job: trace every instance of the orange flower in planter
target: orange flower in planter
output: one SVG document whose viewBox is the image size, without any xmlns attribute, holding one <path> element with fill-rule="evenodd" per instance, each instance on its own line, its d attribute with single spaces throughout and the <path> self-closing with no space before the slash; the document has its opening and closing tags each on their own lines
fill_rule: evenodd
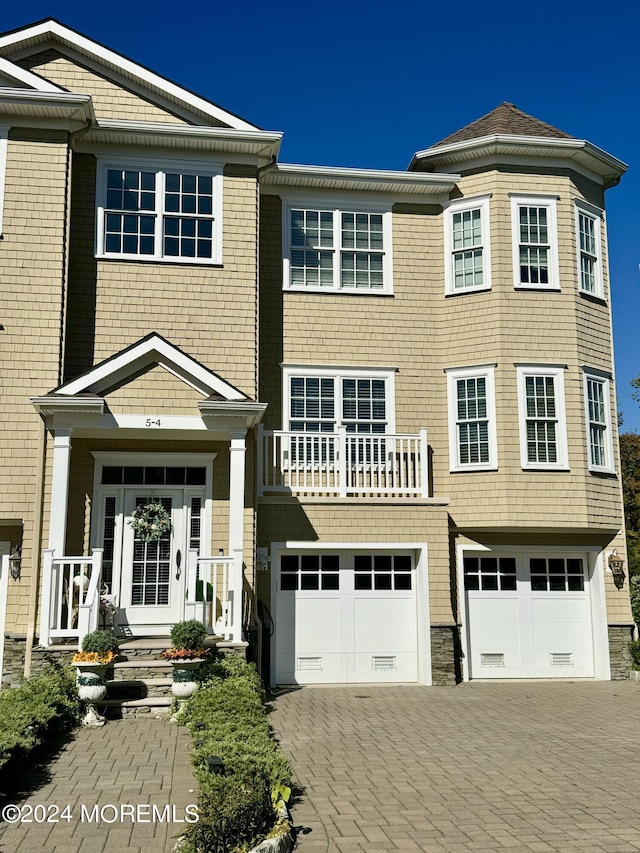
<svg viewBox="0 0 640 853">
<path fill-rule="evenodd" d="M 72 658 L 72 663 L 81 663 L 107 665 L 111 664 L 118 656 L 112 652 L 101 653 L 93 652 L 77 651 Z"/>
<path fill-rule="evenodd" d="M 161 653 L 161 657 L 168 660 L 188 660 L 196 658 L 203 658 L 207 656 L 210 650 L 203 647 L 198 649 L 174 648 L 167 649 Z"/>
</svg>

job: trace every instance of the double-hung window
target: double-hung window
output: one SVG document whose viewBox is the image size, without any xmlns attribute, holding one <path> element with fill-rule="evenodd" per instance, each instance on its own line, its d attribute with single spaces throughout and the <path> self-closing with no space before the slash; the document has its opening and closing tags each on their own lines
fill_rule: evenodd
<svg viewBox="0 0 640 853">
<path fill-rule="evenodd" d="M 337 452 L 337 430 L 344 427 L 351 461 L 370 461 L 381 453 L 381 445 L 374 435 L 383 435 L 393 429 L 393 372 L 389 370 L 337 370 L 329 368 L 303 368 L 287 367 L 284 371 L 284 428 L 291 433 L 289 444 L 292 462 L 333 462 Z M 372 436 L 359 439 L 354 436 Z"/>
<path fill-rule="evenodd" d="M 449 422 L 450 471 L 466 471 L 497 469 L 497 452 L 495 404 L 494 364 L 464 368 L 447 369 L 448 390 Z"/>
<path fill-rule="evenodd" d="M 598 370 L 584 367 L 584 385 L 586 434 L 589 469 L 594 472 L 615 473 L 613 458 L 613 441 L 611 423 L 610 376 Z"/>
<path fill-rule="evenodd" d="M 284 205 L 284 288 L 295 290 L 340 291 L 354 293 L 392 293 L 391 270 L 391 210 L 373 209 L 360 205 L 335 207 L 331 205 L 301 204 Z"/>
<path fill-rule="evenodd" d="M 594 208 L 581 201 L 576 201 L 576 235 L 579 290 L 583 293 L 595 296 L 603 297 L 602 265 L 601 258 L 601 213 Z"/>
<path fill-rule="evenodd" d="M 521 464 L 524 469 L 568 469 L 568 462 L 564 386 L 564 366 L 550 365 L 517 365 L 521 452 Z"/>
<path fill-rule="evenodd" d="M 8 127 L 0 125 L 0 238 L 3 233 L 3 221 L 4 201 L 8 144 Z"/>
<path fill-rule="evenodd" d="M 98 257 L 205 264 L 221 264 L 222 171 L 207 164 L 180 162 L 158 164 L 148 161 L 137 162 L 133 158 L 125 163 L 101 162 L 98 174 L 98 212 L 97 253 Z"/>
<path fill-rule="evenodd" d="M 491 287 L 491 268 L 489 234 L 489 196 L 454 201 L 445 211 L 445 291 L 449 294 L 487 289 Z"/>
<path fill-rule="evenodd" d="M 557 253 L 556 197 L 543 197 L 519 195 L 511 195 L 513 252 L 514 284 L 517 288 L 559 289 L 559 281 Z"/>
</svg>

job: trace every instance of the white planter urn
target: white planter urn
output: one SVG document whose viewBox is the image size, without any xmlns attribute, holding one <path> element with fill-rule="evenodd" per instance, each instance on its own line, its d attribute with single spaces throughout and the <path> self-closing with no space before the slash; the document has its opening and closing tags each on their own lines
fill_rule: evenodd
<svg viewBox="0 0 640 853">
<path fill-rule="evenodd" d="M 194 658 L 192 659 L 177 659 L 171 660 L 173 671 L 172 692 L 175 697 L 180 700 L 187 700 L 196 690 L 198 685 L 195 674 L 204 658 Z"/>
<path fill-rule="evenodd" d="M 97 663 L 75 662 L 73 664 L 77 670 L 76 680 L 80 699 L 85 702 L 87 711 L 82 721 L 83 726 L 94 727 L 105 726 L 106 718 L 98 713 L 95 705 L 106 697 L 107 690 L 105 678 L 106 665 Z"/>
</svg>

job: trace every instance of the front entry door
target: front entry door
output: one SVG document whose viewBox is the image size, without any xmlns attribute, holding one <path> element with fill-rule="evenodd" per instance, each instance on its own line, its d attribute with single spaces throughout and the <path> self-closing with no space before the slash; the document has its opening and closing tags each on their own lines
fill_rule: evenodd
<svg viewBox="0 0 640 853">
<path fill-rule="evenodd" d="M 183 618 L 187 550 L 185 509 L 183 490 L 151 489 L 140 487 L 125 491 L 123 537 L 118 623 L 121 629 L 136 626 L 131 633 L 139 633 L 138 626 L 170 626 Z M 134 531 L 130 524 L 135 508 L 152 500 L 160 501 L 171 516 L 173 530 L 155 542 L 144 542 Z"/>
</svg>

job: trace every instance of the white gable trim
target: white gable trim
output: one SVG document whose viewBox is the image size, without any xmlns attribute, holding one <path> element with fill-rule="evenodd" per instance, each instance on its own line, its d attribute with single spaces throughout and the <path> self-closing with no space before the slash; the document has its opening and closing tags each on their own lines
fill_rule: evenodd
<svg viewBox="0 0 640 853">
<path fill-rule="evenodd" d="M 0 36 L 0 49 L 11 47 L 18 49 L 20 45 L 29 42 L 29 48 L 34 46 L 50 37 L 69 47 L 74 48 L 96 61 L 100 61 L 120 70 L 123 74 L 165 93 L 171 98 L 176 99 L 184 105 L 195 109 L 202 113 L 235 129 L 254 130 L 258 128 L 202 98 L 190 92 L 119 54 L 51 19 L 26 28 Z"/>
<path fill-rule="evenodd" d="M 3 57 L 0 57 L 0 73 L 9 78 L 21 82 L 38 91 L 45 92 L 63 92 L 64 90 L 45 79 L 29 71 L 24 69 Z"/>
<path fill-rule="evenodd" d="M 57 388 L 53 394 L 66 397 L 89 392 L 99 395 L 113 386 L 124 382 L 142 369 L 153 364 L 158 364 L 184 382 L 205 396 L 219 394 L 227 401 L 244 401 L 248 399 L 245 395 L 211 371 L 158 335 L 151 335 L 136 344 L 97 365 L 87 373 Z"/>
</svg>

